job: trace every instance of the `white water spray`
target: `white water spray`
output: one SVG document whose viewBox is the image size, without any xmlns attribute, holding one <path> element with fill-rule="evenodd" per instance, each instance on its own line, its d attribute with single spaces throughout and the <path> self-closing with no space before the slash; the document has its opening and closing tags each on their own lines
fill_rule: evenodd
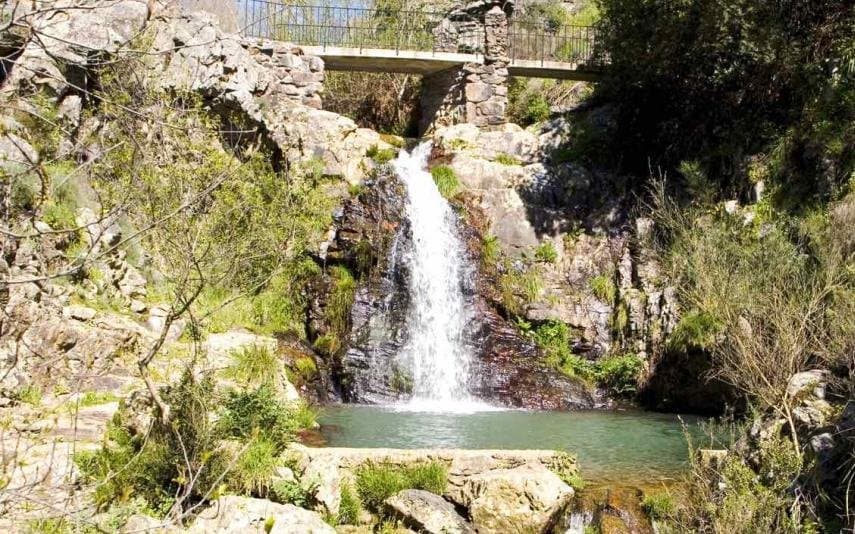
<svg viewBox="0 0 855 534">
<path fill-rule="evenodd" d="M 463 246 L 457 236 L 456 217 L 447 201 L 443 198 L 426 167 L 431 148 L 431 143 L 422 143 L 409 154 L 402 151 L 394 165 L 398 176 L 406 186 L 407 192 L 406 214 L 409 220 L 412 234 L 412 247 L 407 254 L 410 273 L 410 307 L 407 314 L 409 338 L 399 357 L 399 361 L 412 372 L 413 396 L 406 408 L 420 410 L 455 411 L 481 409 L 487 407 L 471 399 L 468 390 L 472 353 L 466 343 L 465 332 L 474 316 L 461 287 L 464 278 L 472 274 L 467 265 Z"/>
</svg>

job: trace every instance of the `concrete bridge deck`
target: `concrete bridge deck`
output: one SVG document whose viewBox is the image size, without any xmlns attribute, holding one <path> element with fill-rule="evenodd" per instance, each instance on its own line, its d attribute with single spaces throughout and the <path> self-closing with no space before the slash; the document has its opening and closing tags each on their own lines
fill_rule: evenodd
<svg viewBox="0 0 855 534">
<path fill-rule="evenodd" d="M 327 46 L 300 46 L 306 53 L 324 58 L 327 70 L 335 71 L 394 72 L 422 75 L 431 75 L 452 68 L 459 68 L 466 64 L 477 64 L 485 62 L 482 54 L 470 54 L 450 52 L 403 50 L 372 48 L 358 48 Z M 513 59 L 506 65 L 510 76 L 517 76 L 586 81 L 595 81 L 598 76 L 597 71 L 588 69 L 578 63 L 540 60 Z"/>
</svg>

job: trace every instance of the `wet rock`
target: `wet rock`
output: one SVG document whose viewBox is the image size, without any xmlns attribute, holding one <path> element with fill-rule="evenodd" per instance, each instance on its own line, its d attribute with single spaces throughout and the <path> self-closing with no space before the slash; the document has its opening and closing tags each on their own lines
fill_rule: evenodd
<svg viewBox="0 0 855 534">
<path fill-rule="evenodd" d="M 407 525 L 414 530 L 428 534 L 474 534 L 476 530 L 457 512 L 454 505 L 435 494 L 421 490 L 404 490 L 389 498 L 385 503 L 387 509 L 391 514 L 400 518 Z"/>
<path fill-rule="evenodd" d="M 250 533 L 267 534 L 335 534 L 335 530 L 323 521 L 319 514 L 288 504 L 278 504 L 267 500 L 234 496 L 224 496 L 213 502 L 209 507 L 202 511 L 191 526 L 187 529 L 187 533 L 204 534 L 215 532 L 225 534 L 233 533 L 238 534 Z"/>
<path fill-rule="evenodd" d="M 475 310 L 480 318 L 481 329 L 475 337 L 479 356 L 475 364 L 473 391 L 478 397 L 497 401 L 508 406 L 551 410 L 584 409 L 596 406 L 598 401 L 593 392 L 581 381 L 568 377 L 545 364 L 537 347 L 529 340 L 523 337 L 515 326 L 503 318 L 484 301 L 480 299 Z"/>
</svg>

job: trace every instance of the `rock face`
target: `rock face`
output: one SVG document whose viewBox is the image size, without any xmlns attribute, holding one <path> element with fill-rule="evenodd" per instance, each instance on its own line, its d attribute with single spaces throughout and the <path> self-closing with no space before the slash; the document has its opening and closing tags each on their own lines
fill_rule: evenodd
<svg viewBox="0 0 855 534">
<path fill-rule="evenodd" d="M 357 272 L 362 272 L 362 280 L 356 291 L 350 315 L 350 332 L 338 362 L 334 362 L 335 375 L 343 398 L 349 402 L 384 403 L 410 398 L 412 384 L 405 368 L 399 368 L 396 357 L 407 340 L 407 313 L 409 305 L 409 267 L 407 255 L 411 249 L 411 236 L 406 218 L 403 185 L 391 172 L 385 171 L 374 180 L 368 181 L 358 198 L 348 201 L 337 216 L 333 237 L 323 248 L 325 262 L 342 262 Z M 476 361 L 470 384 L 471 392 L 480 398 L 502 405 L 539 409 L 592 408 L 598 403 L 595 397 L 580 381 L 566 377 L 544 364 L 535 346 L 518 332 L 517 328 L 501 316 L 486 296 L 494 282 L 484 279 L 473 268 L 473 276 L 464 289 L 478 320 L 471 323 L 468 339 Z M 315 338 L 325 335 L 325 302 L 320 299 L 313 306 L 310 319 L 310 331 Z M 460 230 L 467 242 L 474 231 L 461 219 Z M 475 251 L 468 260 L 472 266 L 480 264 Z"/>
<path fill-rule="evenodd" d="M 212 503 L 208 508 L 202 511 L 186 532 L 204 534 L 215 532 L 225 534 L 233 533 L 284 534 L 335 534 L 335 530 L 324 521 L 319 514 L 288 504 L 278 504 L 266 500 L 234 496 L 225 496 Z"/>
<path fill-rule="evenodd" d="M 385 503 L 388 511 L 393 515 L 402 519 L 407 526 L 419 532 L 423 532 L 427 534 L 475 534 L 475 529 L 458 513 L 453 504 L 439 496 L 423 490 L 404 490 L 390 498 Z"/>
<path fill-rule="evenodd" d="M 376 132 L 359 128 L 350 120 L 339 115 L 321 110 L 324 73 L 324 62 L 292 44 L 242 38 L 217 26 L 232 8 L 216 0 L 185 0 L 183 13 L 179 3 L 133 0 L 93 2 L 92 10 L 69 9 L 71 0 L 51 5 L 57 10 L 23 16 L 22 23 L 32 24 L 40 37 L 26 40 L 0 90 L 0 96 L 7 98 L 32 89 L 47 89 L 61 104 L 60 108 L 74 126 L 78 127 L 80 102 L 77 84 L 101 54 L 117 56 L 134 49 L 131 40 L 145 28 L 152 46 L 146 55 L 147 67 L 138 75 L 153 85 L 167 90 L 190 90 L 202 95 L 218 110 L 237 110 L 255 124 L 263 135 L 293 161 L 322 161 L 324 174 L 341 176 L 351 183 L 358 183 L 374 165 L 364 153 L 374 145 L 385 146 Z M 21 150 L 16 148 L 10 160 L 21 160 Z"/>
</svg>

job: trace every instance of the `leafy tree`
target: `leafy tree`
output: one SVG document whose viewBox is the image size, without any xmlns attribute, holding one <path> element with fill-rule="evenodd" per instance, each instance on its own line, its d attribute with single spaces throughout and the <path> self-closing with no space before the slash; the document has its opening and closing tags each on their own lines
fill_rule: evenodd
<svg viewBox="0 0 855 534">
<path fill-rule="evenodd" d="M 757 155 L 769 178 L 804 194 L 825 198 L 837 194 L 852 174 L 855 109 L 855 9 L 849 1 L 821 0 L 806 2 L 770 2 L 762 0 L 599 0 L 602 17 L 599 26 L 602 50 L 611 62 L 598 96 L 619 104 L 619 128 L 612 150 L 621 153 L 630 169 L 647 175 L 651 166 L 672 171 L 684 160 L 699 160 L 709 175 L 728 193 L 744 191 L 749 184 L 749 157 Z"/>
</svg>

